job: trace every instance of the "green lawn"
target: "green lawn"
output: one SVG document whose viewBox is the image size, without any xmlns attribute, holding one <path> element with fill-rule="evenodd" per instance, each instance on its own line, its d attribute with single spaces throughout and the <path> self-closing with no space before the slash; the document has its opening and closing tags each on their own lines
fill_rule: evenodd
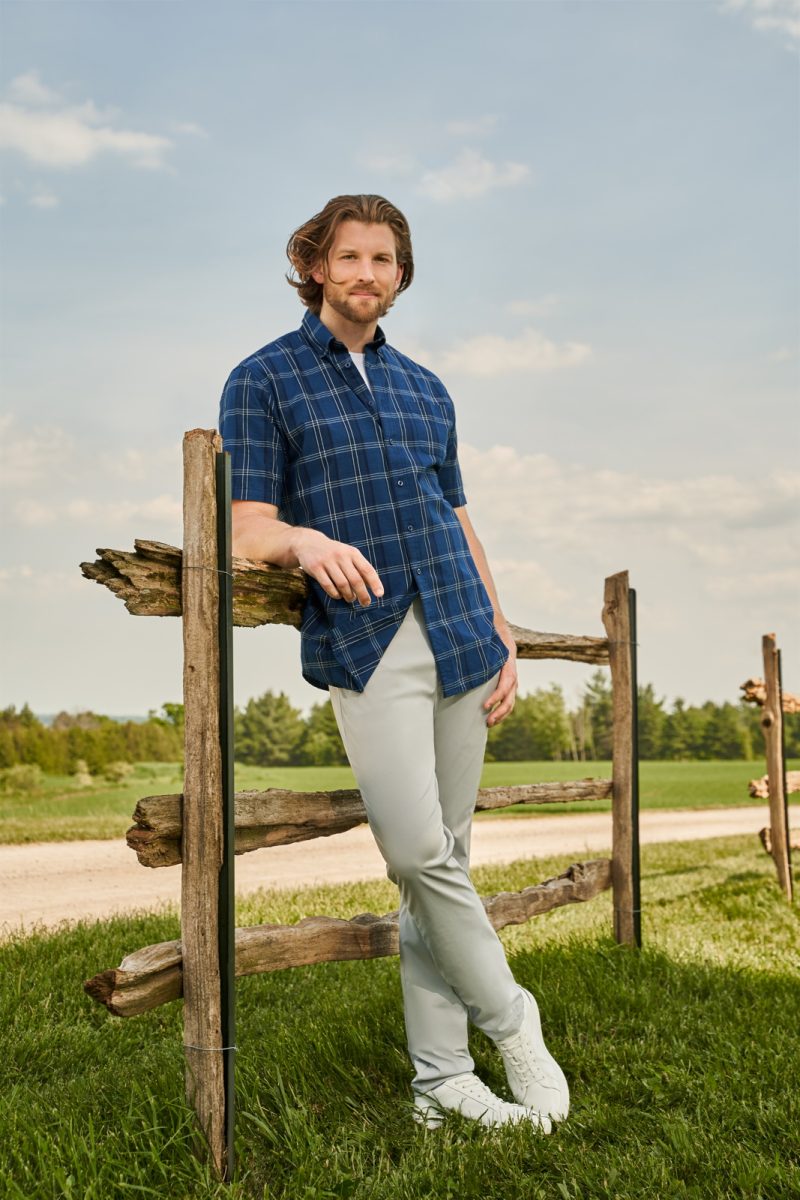
<svg viewBox="0 0 800 1200">
<path fill-rule="evenodd" d="M 0 794 L 0 842 L 9 843 L 123 837 L 138 799 L 142 796 L 180 791 L 183 782 L 178 764 L 139 764 L 123 784 L 113 785 L 99 781 L 86 788 L 76 789 L 70 777 L 45 777 L 42 792 L 28 796 Z M 763 762 L 642 762 L 640 770 L 642 808 L 695 808 L 745 805 L 755 803 L 747 793 L 747 781 L 764 773 Z M 277 787 L 301 790 L 322 790 L 356 787 L 350 767 L 255 768 L 238 765 L 236 769 L 236 785 L 239 790 Z M 610 763 L 532 762 L 524 763 L 486 763 L 481 784 L 488 787 L 537 781 L 610 777 Z M 607 811 L 609 802 L 566 805 L 518 806 L 490 814 L 494 816 L 524 813 L 537 816 L 560 812 Z M 800 760 L 789 764 L 791 769 L 800 769 Z"/>
<path fill-rule="evenodd" d="M 523 1128 L 487 1131 L 453 1117 L 435 1134 L 413 1127 L 397 961 L 389 959 L 301 968 L 238 982 L 237 1179 L 229 1190 L 215 1185 L 191 1155 L 192 1119 L 183 1102 L 180 1001 L 124 1022 L 85 998 L 80 981 L 142 945 L 179 935 L 175 913 L 144 914 L 21 939 L 0 948 L 0 1018 L 5 1035 L 0 1077 L 0 1186 L 9 1200 L 116 1200 L 122 1198 L 268 1200 L 679 1200 L 782 1200 L 800 1193 L 800 1095 L 795 1067 L 800 1058 L 800 923 L 779 895 L 771 862 L 751 837 L 643 847 L 643 952 L 619 949 L 611 939 L 611 895 L 557 911 L 501 933 L 517 979 L 538 995 L 548 1042 L 568 1075 L 574 1100 L 569 1120 L 547 1139 Z M 386 880 L 367 884 L 259 894 L 240 906 L 239 922 L 290 921 L 318 912 L 344 917 L 394 908 L 397 892 Z M 563 859 L 475 870 L 475 883 L 483 893 L 518 888 L 564 869 Z M 499 1059 L 483 1035 L 473 1034 L 472 1045 L 479 1073 L 498 1091 L 505 1092 Z"/>
</svg>

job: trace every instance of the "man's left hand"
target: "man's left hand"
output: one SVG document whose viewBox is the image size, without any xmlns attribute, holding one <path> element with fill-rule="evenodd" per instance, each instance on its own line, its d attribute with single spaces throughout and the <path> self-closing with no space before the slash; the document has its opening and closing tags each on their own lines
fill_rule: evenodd
<svg viewBox="0 0 800 1200">
<path fill-rule="evenodd" d="M 509 650 L 509 656 L 501 670 L 497 685 L 494 691 L 484 703 L 484 708 L 489 711 L 486 724 L 491 728 L 507 717 L 514 707 L 518 681 L 516 663 L 517 652 L 515 640 L 507 626 L 503 629 L 498 631 L 500 637 Z"/>
</svg>

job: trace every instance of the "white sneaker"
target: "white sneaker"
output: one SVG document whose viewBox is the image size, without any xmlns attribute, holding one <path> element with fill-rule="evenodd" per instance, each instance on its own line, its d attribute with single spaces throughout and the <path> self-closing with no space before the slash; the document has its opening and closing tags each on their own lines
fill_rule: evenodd
<svg viewBox="0 0 800 1200">
<path fill-rule="evenodd" d="M 415 1121 L 429 1129 L 439 1128 L 448 1111 L 455 1111 L 486 1126 L 494 1126 L 527 1122 L 543 1133 L 551 1133 L 551 1123 L 547 1118 L 519 1104 L 508 1103 L 495 1095 L 475 1074 L 466 1073 L 450 1078 L 430 1091 L 415 1096 L 413 1113 Z"/>
<path fill-rule="evenodd" d="M 504 1061 L 509 1086 L 517 1101 L 540 1115 L 558 1121 L 565 1120 L 569 1110 L 569 1088 L 563 1071 L 546 1048 L 542 1034 L 538 1006 L 532 995 L 523 988 L 525 998 L 525 1016 L 521 1029 L 513 1035 L 495 1043 Z"/>
</svg>

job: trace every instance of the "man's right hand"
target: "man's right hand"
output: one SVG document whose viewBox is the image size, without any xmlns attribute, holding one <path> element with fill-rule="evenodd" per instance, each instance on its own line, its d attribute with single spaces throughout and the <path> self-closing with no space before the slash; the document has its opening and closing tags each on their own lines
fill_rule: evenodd
<svg viewBox="0 0 800 1200">
<path fill-rule="evenodd" d="M 362 606 L 370 605 L 369 589 L 376 596 L 383 596 L 383 585 L 373 566 L 356 547 L 330 538 L 322 532 L 308 528 L 291 526 L 277 519 L 278 506 L 254 501 L 232 501 L 233 552 L 235 556 L 274 563 L 286 567 L 299 567 L 316 580 L 331 598 L 352 602 L 357 599 Z"/>
<path fill-rule="evenodd" d="M 354 546 L 333 540 L 319 531 L 299 526 L 295 531 L 291 544 L 300 568 L 315 579 L 330 597 L 352 602 L 357 599 L 362 606 L 368 606 L 371 602 L 368 588 L 376 596 L 382 596 L 384 590 L 378 574 L 362 553 Z"/>
</svg>

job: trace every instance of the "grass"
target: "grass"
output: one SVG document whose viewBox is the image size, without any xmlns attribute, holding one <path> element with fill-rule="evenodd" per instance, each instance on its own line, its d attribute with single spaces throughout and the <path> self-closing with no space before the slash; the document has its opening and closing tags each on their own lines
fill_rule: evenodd
<svg viewBox="0 0 800 1200">
<path fill-rule="evenodd" d="M 441 1131 L 428 1133 L 412 1126 L 397 961 L 390 959 L 302 968 L 238 981 L 237 1178 L 231 1188 L 218 1187 L 192 1155 L 192 1118 L 183 1101 L 180 1003 L 125 1021 L 114 1019 L 84 996 L 79 982 L 140 946 L 179 934 L 175 913 L 146 914 L 26 937 L 0 948 L 0 996 L 5 1046 L 0 1072 L 0 1179 L 10 1200 L 115 1200 L 126 1197 L 252 1200 L 645 1200 L 781 1200 L 800 1191 L 800 1102 L 794 1066 L 800 1058 L 800 928 L 797 914 L 780 899 L 771 862 L 748 837 L 643 847 L 643 952 L 620 949 L 611 939 L 611 896 L 561 910 L 502 932 L 515 975 L 539 997 L 549 1044 L 566 1070 L 574 1094 L 571 1118 L 548 1139 L 518 1127 L 491 1132 L 451 1117 Z M 318 912 L 347 917 L 363 911 L 385 912 L 396 904 L 395 888 L 383 882 L 260 894 L 240 905 L 239 922 L 290 921 Z M 562 870 L 563 859 L 475 870 L 479 891 L 514 889 Z M 499 1060 L 484 1036 L 475 1032 L 471 1042 L 479 1073 L 499 1092 L 505 1090 Z"/>
<path fill-rule="evenodd" d="M 138 764 L 123 783 L 115 785 L 100 780 L 77 790 L 71 777 L 47 776 L 41 791 L 30 795 L 0 794 L 0 842 L 9 844 L 123 837 L 138 799 L 145 795 L 180 791 L 183 778 L 178 764 Z M 697 762 L 643 762 L 640 767 L 642 808 L 696 808 L 740 806 L 754 803 L 747 793 L 747 781 L 764 773 L 763 762 L 727 761 Z M 239 790 L 277 787 L 301 790 L 323 790 L 356 787 L 350 767 L 315 767 L 261 768 L 236 765 L 236 785 Z M 610 776 L 611 763 L 531 762 L 523 763 L 486 763 L 481 786 L 520 784 L 540 780 L 560 780 Z M 534 816 L 563 812 L 608 811 L 611 802 L 588 802 L 568 805 L 516 806 L 489 814 L 494 817 L 524 813 Z M 799 761 L 789 763 L 789 769 L 800 769 Z"/>
</svg>

